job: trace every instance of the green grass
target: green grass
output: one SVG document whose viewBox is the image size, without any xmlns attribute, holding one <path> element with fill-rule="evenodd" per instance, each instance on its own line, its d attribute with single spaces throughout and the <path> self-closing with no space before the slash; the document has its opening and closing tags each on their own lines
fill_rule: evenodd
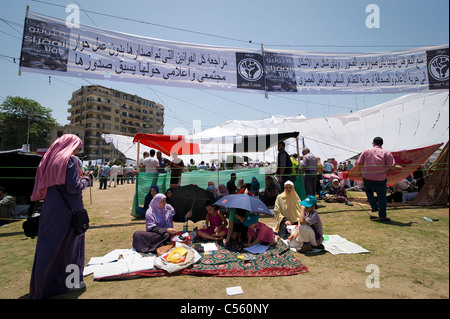
<svg viewBox="0 0 450 319">
<path fill-rule="evenodd" d="M 78 298 L 132 298 L 136 299 L 181 298 L 226 298 L 225 287 L 242 286 L 245 293 L 232 299 L 249 298 L 299 298 L 299 289 L 306 292 L 305 298 L 449 298 L 449 208 L 430 208 L 406 206 L 390 207 L 387 215 L 392 219 L 392 223 L 382 223 L 370 221 L 367 213 L 370 209 L 362 199 L 361 206 L 357 204 L 351 207 L 343 204 L 319 202 L 321 206 L 318 210 L 322 220 L 325 234 L 337 234 L 369 250 L 369 254 L 343 255 L 334 256 L 329 253 L 317 256 L 308 256 L 295 254 L 309 270 L 307 274 L 285 277 L 224 278 L 181 276 L 145 278 L 121 281 L 101 282 L 93 281 L 92 276 L 84 277 L 89 288 Z M 0 298 L 19 298 L 27 295 L 35 251 L 36 239 L 24 239 L 21 220 L 0 228 Z M 91 257 L 102 256 L 114 249 L 121 248 L 132 248 L 132 235 L 135 231 L 145 229 L 144 221 L 133 218 L 129 213 L 130 203 L 126 202 L 120 207 L 115 207 L 105 214 L 105 208 L 92 206 L 88 209 L 91 220 L 91 226 L 86 235 L 86 263 Z M 366 268 L 370 263 L 380 266 L 381 276 L 381 289 L 370 289 L 365 288 Z M 436 222 L 430 223 L 423 220 L 423 216 L 440 219 Z M 273 218 L 260 219 L 269 226 L 273 226 Z M 355 192 L 350 196 L 365 198 L 364 193 Z M 176 228 L 181 230 L 183 223 L 176 223 Z"/>
</svg>

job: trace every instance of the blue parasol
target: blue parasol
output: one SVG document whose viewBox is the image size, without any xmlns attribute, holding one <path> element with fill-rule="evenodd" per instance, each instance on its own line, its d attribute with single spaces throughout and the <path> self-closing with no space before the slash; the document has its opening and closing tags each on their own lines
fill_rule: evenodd
<svg viewBox="0 0 450 319">
<path fill-rule="evenodd" d="M 214 205 L 218 205 L 223 206 L 227 208 L 239 208 L 247 210 L 251 212 L 258 213 L 262 213 L 266 214 L 273 215 L 273 214 L 263 202 L 257 198 L 246 194 L 231 194 L 233 195 L 228 195 L 215 202 Z"/>
</svg>

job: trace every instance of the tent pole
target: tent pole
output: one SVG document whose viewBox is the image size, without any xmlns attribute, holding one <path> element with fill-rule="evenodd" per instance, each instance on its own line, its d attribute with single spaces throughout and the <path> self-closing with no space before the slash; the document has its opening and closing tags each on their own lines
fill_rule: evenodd
<svg viewBox="0 0 450 319">
<path fill-rule="evenodd" d="M 140 170 L 139 169 L 139 161 L 140 145 L 140 140 L 138 140 L 137 151 L 137 172 L 138 174 Z"/>
<path fill-rule="evenodd" d="M 299 138 L 300 137 L 296 136 L 296 142 L 297 154 L 300 158 L 299 145 Z"/>
<path fill-rule="evenodd" d="M 217 184 L 217 188 L 220 183 L 220 163 L 221 163 L 219 159 L 219 144 L 217 144 L 217 152 L 218 164 L 217 162 L 218 167 L 216 168 L 217 172 L 217 179 L 218 177 Z"/>
</svg>

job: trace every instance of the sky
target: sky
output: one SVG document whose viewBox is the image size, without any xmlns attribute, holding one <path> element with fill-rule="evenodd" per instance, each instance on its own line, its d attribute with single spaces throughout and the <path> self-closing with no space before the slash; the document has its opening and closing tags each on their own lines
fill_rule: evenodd
<svg viewBox="0 0 450 319">
<path fill-rule="evenodd" d="M 191 134 L 194 128 L 204 130 L 224 123 L 229 120 L 258 120 L 275 115 L 292 116 L 302 114 L 308 118 L 328 117 L 352 112 L 371 107 L 400 96 L 393 94 L 319 95 L 308 94 L 270 95 L 267 100 L 262 94 L 217 91 L 125 83 L 114 81 L 85 79 L 63 76 L 50 76 L 24 72 L 19 76 L 19 62 L 26 6 L 30 5 L 30 11 L 65 20 L 69 13 L 64 10 L 68 4 L 75 4 L 90 13 L 81 12 L 80 24 L 136 35 L 172 41 L 258 50 L 261 42 L 268 49 L 285 49 L 315 52 L 382 52 L 402 50 L 407 48 L 447 44 L 449 37 L 449 0 L 309 0 L 281 0 L 277 1 L 257 0 L 229 0 L 225 1 L 183 0 L 160 1 L 148 0 L 109 1 L 67 0 L 0 0 L 0 65 L 2 72 L 0 79 L 0 104 L 9 95 L 29 98 L 52 110 L 52 115 L 61 125 L 68 124 L 68 102 L 73 92 L 83 85 L 97 84 L 137 95 L 165 105 L 164 134 Z M 366 23 L 366 7 L 371 4 L 379 5 L 380 28 L 367 28 Z M 110 16 L 122 17 L 127 20 L 116 18 Z"/>
</svg>

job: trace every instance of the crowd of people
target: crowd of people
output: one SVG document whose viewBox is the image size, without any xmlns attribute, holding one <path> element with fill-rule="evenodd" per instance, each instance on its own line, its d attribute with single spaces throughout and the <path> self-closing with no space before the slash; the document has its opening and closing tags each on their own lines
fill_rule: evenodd
<svg viewBox="0 0 450 319">
<path fill-rule="evenodd" d="M 270 245 L 277 245 L 280 239 L 286 240 L 289 245 L 300 252 L 305 253 L 315 248 L 323 249 L 322 240 L 323 231 L 320 218 L 316 211 L 317 201 L 314 196 L 308 196 L 305 200 L 300 200 L 291 181 L 285 181 L 284 191 L 276 196 L 274 210 L 276 225 L 275 229 L 270 228 L 259 220 L 259 216 L 253 212 L 241 208 L 229 209 L 225 214 L 211 201 L 206 201 L 205 208 L 205 220 L 203 228 L 196 231 L 196 236 L 203 240 L 214 240 L 231 249 L 235 249 L 233 244 L 241 243 L 243 247 L 250 247 L 257 244 Z M 148 196 L 150 202 L 146 199 L 148 207 L 145 211 L 146 231 L 138 231 L 133 234 L 133 248 L 140 252 L 146 253 L 150 252 L 155 253 L 158 247 L 169 243 L 172 236 L 179 232 L 174 228 L 173 219 L 176 212 L 170 203 L 171 195 L 166 192 L 166 194 L 158 193 L 156 186 L 152 186 Z M 287 230 L 288 225 L 296 225 L 300 232 L 290 235 Z M 249 190 L 252 186 L 241 188 L 249 196 L 254 196 Z M 192 210 L 185 215 L 186 220 L 192 216 Z M 224 196 L 230 194 L 227 189 Z M 237 194 L 235 190 L 232 194 Z"/>
<path fill-rule="evenodd" d="M 250 180 L 237 179 L 236 172 L 231 173 L 229 182 L 216 186 L 213 181 L 208 183 L 207 190 L 212 192 L 215 200 L 234 194 L 245 194 L 258 197 L 268 206 L 273 208 L 275 225 L 273 229 L 262 223 L 254 212 L 238 208 L 227 210 L 225 214 L 209 200 L 205 205 L 205 223 L 203 228 L 197 231 L 197 237 L 206 240 L 215 240 L 227 247 L 237 242 L 247 247 L 260 243 L 270 245 L 277 245 L 281 239 L 291 248 L 303 253 L 310 251 L 315 248 L 323 249 L 323 230 L 321 218 L 317 211 L 317 180 L 320 161 L 308 148 L 303 149 L 302 158 L 296 155 L 290 156 L 284 151 L 285 143 L 279 142 L 278 173 L 265 177 L 265 189 L 260 189 L 261 183 L 255 176 Z M 71 225 L 71 213 L 62 214 L 65 200 L 76 211 L 83 209 L 82 191 L 91 185 L 93 178 L 93 172 L 90 165 L 83 171 L 76 156 L 82 147 L 82 142 L 76 135 L 66 134 L 56 140 L 50 147 L 42 159 L 37 170 L 31 201 L 43 201 L 41 212 L 34 263 L 31 277 L 30 298 L 42 298 L 69 290 L 66 284 L 66 265 L 76 265 L 81 269 L 78 282 L 83 283 L 82 276 L 85 261 L 85 237 L 77 235 Z M 170 188 L 163 194 L 154 182 L 145 199 L 144 207 L 140 207 L 140 215 L 146 219 L 146 229 L 133 233 L 133 248 L 140 252 L 155 252 L 160 246 L 168 243 L 173 235 L 178 232 L 174 227 L 173 218 L 176 212 L 170 202 L 175 189 L 180 186 L 180 176 L 186 167 L 176 153 L 172 154 L 172 160 L 165 159 L 160 155 L 151 152 L 144 156 L 141 166 L 147 172 L 158 174 L 167 168 L 171 171 Z M 373 147 L 363 151 L 356 162 L 361 165 L 364 189 L 373 212 L 378 212 L 377 220 L 389 220 L 386 215 L 386 173 L 396 166 L 392 154 L 382 148 L 383 140 L 378 137 L 373 140 Z M 112 188 L 117 185 L 116 177 L 123 176 L 130 177 L 129 181 L 133 182 L 134 168 L 125 166 L 114 165 L 110 167 L 106 163 L 96 171 L 101 185 L 105 187 L 108 178 Z M 330 178 L 328 184 L 331 192 L 323 194 L 325 198 L 333 197 L 348 202 L 345 190 L 338 179 Z M 304 180 L 306 195 L 301 200 L 295 189 L 294 184 L 300 178 Z M 322 167 L 321 174 L 333 172 L 334 164 L 329 170 L 328 159 Z M 1 205 L 6 197 L 4 188 L 0 187 Z M 190 218 L 193 212 L 188 212 L 185 218 Z M 76 289 L 84 288 L 82 283 Z M 377 193 L 377 200 L 373 193 Z"/>
</svg>

